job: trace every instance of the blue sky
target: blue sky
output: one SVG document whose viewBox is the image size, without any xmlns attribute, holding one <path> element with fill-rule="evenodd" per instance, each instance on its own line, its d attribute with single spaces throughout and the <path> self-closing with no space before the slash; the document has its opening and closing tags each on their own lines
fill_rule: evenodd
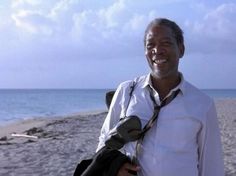
<svg viewBox="0 0 236 176">
<path fill-rule="evenodd" d="M 161 1 L 153 0 L 58 0 L 0 0 L 0 88 L 115 88 L 119 83 L 148 73 L 149 69 L 144 55 L 143 40 L 143 35 L 146 25 L 153 19 L 157 17 L 165 17 L 174 20 L 182 27 L 185 37 L 186 52 L 180 63 L 180 69 L 188 81 L 200 88 L 227 88 L 236 89 L 236 57 L 236 39 L 235 35 L 236 27 L 236 0 L 166 0 Z"/>
</svg>

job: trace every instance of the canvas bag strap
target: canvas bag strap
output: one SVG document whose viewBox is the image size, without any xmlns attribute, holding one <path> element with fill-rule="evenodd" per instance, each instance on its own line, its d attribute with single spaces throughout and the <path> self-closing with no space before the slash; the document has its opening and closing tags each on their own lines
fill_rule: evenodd
<svg viewBox="0 0 236 176">
<path fill-rule="evenodd" d="M 129 98 L 127 102 L 127 104 L 124 110 L 124 114 L 123 118 L 125 118 L 127 114 L 127 110 L 129 106 L 133 93 L 134 89 L 137 84 L 138 80 L 138 78 L 135 78 L 132 82 L 130 87 L 129 94 Z"/>
</svg>

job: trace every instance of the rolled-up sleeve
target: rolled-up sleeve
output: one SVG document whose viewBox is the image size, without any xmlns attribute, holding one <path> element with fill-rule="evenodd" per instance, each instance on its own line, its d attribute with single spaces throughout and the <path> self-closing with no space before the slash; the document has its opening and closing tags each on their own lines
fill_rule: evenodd
<svg viewBox="0 0 236 176">
<path fill-rule="evenodd" d="M 223 157 L 221 141 L 220 136 L 220 132 L 217 117 L 216 110 L 213 100 L 212 102 L 207 113 L 206 114 L 206 118 L 201 131 L 198 138 L 199 152 L 199 176 L 224 176 L 224 170 Z"/>
</svg>

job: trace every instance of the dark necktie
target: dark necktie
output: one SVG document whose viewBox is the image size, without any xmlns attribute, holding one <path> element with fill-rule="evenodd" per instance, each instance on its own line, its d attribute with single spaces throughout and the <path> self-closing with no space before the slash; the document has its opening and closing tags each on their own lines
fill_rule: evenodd
<svg viewBox="0 0 236 176">
<path fill-rule="evenodd" d="M 146 132 L 153 126 L 155 121 L 157 121 L 159 113 L 162 107 L 163 107 L 168 104 L 177 96 L 180 91 L 180 89 L 176 89 L 178 90 L 172 92 L 170 96 L 167 97 L 161 101 L 160 105 L 159 106 L 156 102 L 151 88 L 150 89 L 150 95 L 151 99 L 153 102 L 154 107 L 154 111 L 152 117 L 150 119 L 144 127 L 141 133 L 140 137 L 137 142 L 136 144 L 135 151 L 135 155 L 133 159 L 132 158 L 133 162 L 137 163 L 137 155 L 139 152 L 141 145 L 142 142 Z"/>
</svg>

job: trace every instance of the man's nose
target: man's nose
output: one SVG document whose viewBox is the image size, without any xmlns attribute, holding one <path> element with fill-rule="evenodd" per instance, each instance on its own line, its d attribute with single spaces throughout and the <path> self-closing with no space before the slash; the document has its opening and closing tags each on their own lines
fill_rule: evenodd
<svg viewBox="0 0 236 176">
<path fill-rule="evenodd" d="M 152 49 L 151 52 L 153 55 L 161 55 L 164 51 L 162 47 L 156 47 Z"/>
<path fill-rule="evenodd" d="M 155 55 L 157 54 L 157 48 L 153 48 L 151 51 L 152 54 Z"/>
</svg>

